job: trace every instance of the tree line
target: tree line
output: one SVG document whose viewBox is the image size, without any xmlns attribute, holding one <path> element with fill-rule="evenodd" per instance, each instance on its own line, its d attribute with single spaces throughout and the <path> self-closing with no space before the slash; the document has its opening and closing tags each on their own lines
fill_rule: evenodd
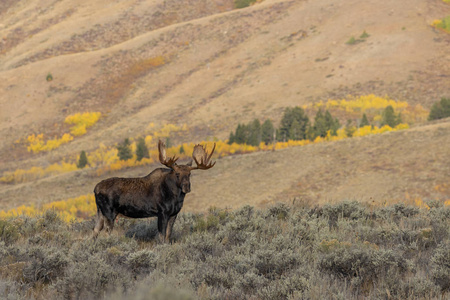
<svg viewBox="0 0 450 300">
<path fill-rule="evenodd" d="M 314 122 L 311 122 L 304 110 L 301 107 L 297 106 L 292 108 L 288 107 L 284 112 L 278 128 L 276 128 L 270 119 L 265 120 L 261 125 L 260 119 L 255 119 L 247 124 L 238 124 L 236 129 L 230 133 L 228 143 L 246 144 L 248 145 L 257 146 L 261 143 L 270 144 L 276 142 L 284 142 L 290 140 L 302 140 L 306 139 L 313 140 L 319 137 L 326 137 L 329 131 L 332 136 L 337 135 L 337 131 L 341 126 L 339 120 L 331 115 L 327 109 L 325 112 L 319 109 L 314 118 Z M 382 113 L 382 117 L 381 126 L 388 125 L 393 128 L 402 122 L 400 114 L 396 114 L 392 106 L 387 106 Z M 371 125 L 366 115 L 364 113 L 359 123 L 359 127 Z M 353 130 L 351 127 L 351 120 L 348 120 L 346 127 L 347 135 L 351 136 Z"/>
<path fill-rule="evenodd" d="M 327 109 L 324 113 L 320 108 L 314 118 L 314 122 L 311 122 L 304 110 L 297 106 L 292 108 L 286 108 L 283 114 L 279 127 L 277 129 L 270 119 L 265 120 L 261 125 L 260 119 L 255 119 L 247 124 L 238 124 L 235 130 L 230 133 L 228 142 L 230 145 L 234 143 L 255 146 L 259 146 L 263 141 L 266 145 L 278 142 L 284 142 L 290 140 L 302 140 L 306 139 L 313 140 L 319 137 L 326 137 L 329 131 L 332 136 L 337 135 L 337 130 L 342 126 L 337 118 L 333 117 Z M 431 108 L 428 120 L 433 120 L 450 117 L 450 98 L 443 98 L 434 104 Z M 396 114 L 393 107 L 389 104 L 382 112 L 380 126 L 388 125 L 393 128 L 402 122 L 401 113 Z M 124 141 L 116 146 L 119 159 L 125 161 L 133 157 L 133 153 L 129 139 L 124 139 Z M 149 151 L 143 138 L 137 140 L 135 153 L 137 162 L 149 157 Z M 77 165 L 78 168 L 83 168 L 89 164 L 85 150 L 81 151 Z M 347 136 L 351 136 L 357 128 L 351 125 L 352 121 L 348 120 L 345 126 Z M 358 127 L 370 126 L 371 125 L 366 115 L 364 113 L 359 121 Z M 182 145 L 180 148 L 180 154 L 185 152 Z M 165 142 L 169 145 L 169 139 Z"/>
</svg>

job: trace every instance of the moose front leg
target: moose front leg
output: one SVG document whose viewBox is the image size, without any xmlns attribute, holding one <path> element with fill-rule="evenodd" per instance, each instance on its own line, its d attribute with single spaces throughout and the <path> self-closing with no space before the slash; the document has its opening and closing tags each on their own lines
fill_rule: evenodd
<svg viewBox="0 0 450 300">
<path fill-rule="evenodd" d="M 172 231 L 174 223 L 177 217 L 177 215 L 174 215 L 169 218 L 166 230 L 166 234 L 165 239 L 167 242 L 170 242 L 170 238 Z"/>
<path fill-rule="evenodd" d="M 164 243 L 165 242 L 167 227 L 169 219 L 169 217 L 163 214 L 159 214 L 161 215 L 158 215 L 158 227 L 159 237 L 160 241 Z"/>
</svg>

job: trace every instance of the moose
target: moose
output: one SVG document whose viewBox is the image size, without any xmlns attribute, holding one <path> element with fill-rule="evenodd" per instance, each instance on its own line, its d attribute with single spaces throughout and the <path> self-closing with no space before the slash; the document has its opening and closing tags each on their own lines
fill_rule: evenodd
<svg viewBox="0 0 450 300">
<path fill-rule="evenodd" d="M 199 144 L 194 147 L 192 157 L 196 164 L 195 168 L 192 165 L 192 159 L 187 165 L 180 165 L 176 164 L 177 158 L 174 156 L 170 158 L 166 158 L 166 148 L 163 142 L 159 141 L 158 146 L 160 162 L 168 168 L 157 168 L 145 177 L 135 178 L 121 178 L 115 177 L 106 179 L 98 183 L 94 189 L 96 205 L 97 205 L 97 221 L 94 229 L 93 238 L 96 239 L 99 233 L 103 228 L 106 222 L 106 229 L 110 234 L 113 229 L 114 223 L 117 216 L 120 215 L 132 218 L 138 218 L 157 217 L 159 237 L 162 242 L 168 242 L 171 235 L 173 226 L 178 214 L 182 208 L 185 196 L 191 190 L 190 181 L 190 174 L 192 170 L 206 170 L 211 168 L 216 164 L 210 162 L 211 157 L 215 149 L 215 143 L 210 154 Z"/>
</svg>

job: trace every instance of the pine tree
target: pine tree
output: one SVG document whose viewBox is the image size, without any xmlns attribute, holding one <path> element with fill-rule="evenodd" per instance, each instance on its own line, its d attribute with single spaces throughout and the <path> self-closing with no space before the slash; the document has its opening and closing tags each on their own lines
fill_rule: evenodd
<svg viewBox="0 0 450 300">
<path fill-rule="evenodd" d="M 249 131 L 248 139 L 246 142 L 246 144 L 254 146 L 259 146 L 259 145 L 261 142 L 261 125 L 259 119 L 255 119 L 253 122 L 248 125 Z"/>
<path fill-rule="evenodd" d="M 328 130 L 325 117 L 320 108 L 319 110 L 316 114 L 314 121 L 313 130 L 312 128 L 313 135 L 313 139 L 314 139 L 319 136 L 321 137 L 325 137 L 327 134 L 327 130 Z"/>
<path fill-rule="evenodd" d="M 261 139 L 266 145 L 274 142 L 274 133 L 275 129 L 270 119 L 268 119 L 262 124 L 261 129 Z"/>
<path fill-rule="evenodd" d="M 435 103 L 432 105 L 428 119 L 429 121 L 434 120 L 450 117 L 450 98 L 441 98 L 440 102 Z"/>
<path fill-rule="evenodd" d="M 149 151 L 147 146 L 146 145 L 144 138 L 139 138 L 137 143 L 136 150 L 136 156 L 138 161 L 140 161 L 144 158 L 149 158 Z"/>
<path fill-rule="evenodd" d="M 117 146 L 119 159 L 122 160 L 127 160 L 132 158 L 132 152 L 130 147 L 130 143 L 128 138 L 126 138 L 123 142 Z"/>
<path fill-rule="evenodd" d="M 248 126 L 244 124 L 238 124 L 238 126 L 236 130 L 234 138 L 234 142 L 238 144 L 246 144 L 248 140 L 249 134 Z"/>
<path fill-rule="evenodd" d="M 292 123 L 290 128 L 289 129 L 289 139 L 292 140 L 299 140 L 303 139 L 301 135 L 302 135 L 302 131 L 300 123 L 295 119 L 294 120 Z"/>
<path fill-rule="evenodd" d="M 365 126 L 369 126 L 370 124 L 367 117 L 365 113 L 364 113 L 362 117 L 361 122 L 359 126 L 360 128 Z"/>
<path fill-rule="evenodd" d="M 309 119 L 302 108 L 297 106 L 293 108 L 286 108 L 280 124 L 279 133 L 276 138 L 281 141 L 286 141 L 291 136 L 290 131 L 291 127 L 297 131 L 293 135 L 297 137 L 297 139 L 301 140 L 306 138 L 306 133 L 309 126 Z M 299 123 L 293 127 L 291 126 L 295 119 Z"/>
<path fill-rule="evenodd" d="M 325 114 L 325 125 L 326 123 L 327 132 L 330 131 L 331 135 L 335 136 L 337 135 L 337 131 L 340 127 L 340 124 L 338 119 L 337 118 L 333 118 L 330 112 L 327 110 Z"/>
<path fill-rule="evenodd" d="M 387 125 L 393 128 L 399 124 L 401 123 L 401 117 L 400 115 L 396 115 L 392 106 L 390 105 L 386 107 L 382 113 L 382 117 L 381 126 Z"/>
<path fill-rule="evenodd" d="M 235 141 L 235 136 L 232 130 L 230 133 L 230 134 L 228 142 L 229 145 L 230 143 L 230 145 L 234 143 Z"/>
<path fill-rule="evenodd" d="M 184 154 L 185 152 L 183 145 L 181 145 L 179 151 L 180 154 Z"/>
<path fill-rule="evenodd" d="M 352 137 L 353 135 L 356 130 L 357 129 L 353 126 L 352 125 L 352 120 L 348 119 L 347 122 L 345 129 L 346 136 L 348 137 Z"/>
<path fill-rule="evenodd" d="M 85 167 L 88 163 L 86 152 L 84 150 L 82 151 L 81 151 L 79 159 L 77 165 L 78 168 L 81 169 Z"/>
</svg>

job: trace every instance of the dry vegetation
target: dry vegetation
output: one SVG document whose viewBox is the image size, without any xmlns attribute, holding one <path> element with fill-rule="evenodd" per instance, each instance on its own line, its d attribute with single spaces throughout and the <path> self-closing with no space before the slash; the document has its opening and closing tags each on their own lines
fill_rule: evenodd
<svg viewBox="0 0 450 300">
<path fill-rule="evenodd" d="M 141 299 L 148 296 L 158 299 L 380 299 L 447 299 L 450 294 L 450 202 L 449 119 L 430 122 L 426 120 L 431 106 L 444 97 L 450 98 L 450 67 L 449 0 L 302 1 L 288 0 L 192 0 L 170 1 L 0 0 L 0 287 L 0 299 Z M 171 244 L 159 244 L 155 239 L 155 221 L 120 219 L 112 236 L 101 235 L 95 244 L 91 239 L 95 209 L 92 190 L 96 182 L 110 176 L 141 177 L 160 165 L 154 162 L 158 138 L 171 143 L 170 154 L 190 153 L 194 143 L 217 141 L 216 166 L 206 174 L 195 174 Z M 381 110 L 390 104 L 407 124 L 397 128 L 362 127 L 349 139 L 343 126 L 337 136 L 259 146 L 228 145 L 225 140 L 238 123 L 270 119 L 277 126 L 286 107 L 303 106 L 311 121 L 319 108 L 327 109 L 343 123 L 355 127 L 364 112 L 372 124 L 380 127 Z M 149 149 L 150 158 L 119 160 L 117 145 L 129 137 L 133 153 L 138 139 L 142 137 Z M 81 150 L 87 154 L 88 165 L 83 169 L 76 168 Z"/>
<path fill-rule="evenodd" d="M 446 299 L 450 292 L 450 207 L 436 201 L 428 203 L 429 209 L 424 209 L 400 204 L 382 207 L 347 201 L 333 205 L 311 207 L 306 203 L 289 206 L 279 203 L 261 212 L 248 205 L 234 211 L 211 209 L 207 214 L 181 214 L 175 224 L 172 244 L 159 244 L 154 238 L 156 234 L 156 222 L 123 220 L 118 221 L 116 232 L 109 236 L 101 234 L 96 242 L 90 239 L 93 221 L 64 223 L 55 212 L 50 210 L 36 217 L 18 217 L 0 221 L 0 271 L 0 297 L 7 299 L 25 298 L 44 299 L 140 299 L 150 297 L 158 299 L 358 299 L 362 297 L 398 299 Z"/>
</svg>

